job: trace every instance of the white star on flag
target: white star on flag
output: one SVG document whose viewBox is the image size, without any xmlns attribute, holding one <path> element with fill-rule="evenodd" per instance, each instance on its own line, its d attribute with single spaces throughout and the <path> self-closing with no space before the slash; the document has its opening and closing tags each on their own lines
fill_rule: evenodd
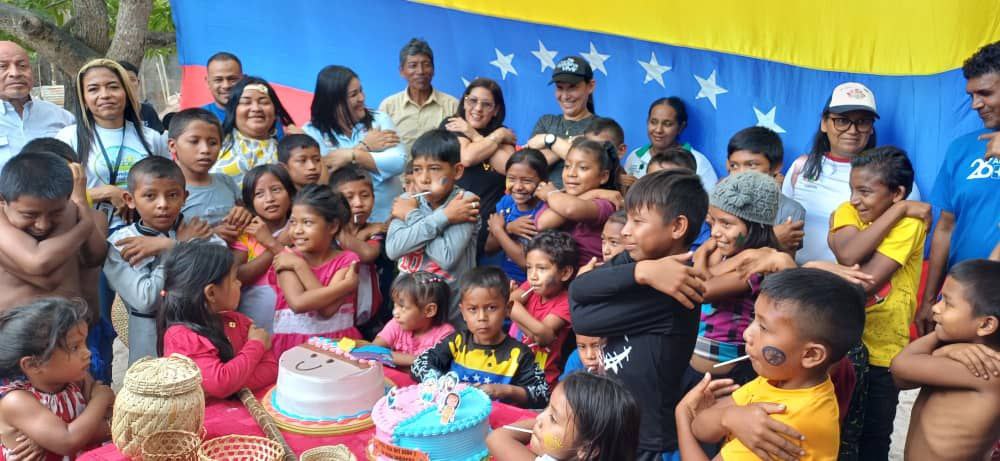
<svg viewBox="0 0 1000 461">
<path fill-rule="evenodd" d="M 485 383 L 488 384 L 492 383 L 492 379 L 488 376 L 483 379 L 484 384 Z"/>
<path fill-rule="evenodd" d="M 555 63 L 554 59 L 558 52 L 553 50 L 547 50 L 542 41 L 538 39 L 539 49 L 531 52 L 535 57 L 539 59 L 541 65 L 540 72 L 544 72 L 546 68 L 550 68 L 555 69 Z"/>
<path fill-rule="evenodd" d="M 463 84 L 463 88 L 467 88 L 469 85 L 470 81 L 468 80 L 463 76 L 461 76 L 461 80 Z"/>
<path fill-rule="evenodd" d="M 502 54 L 499 50 L 495 48 L 496 59 L 489 63 L 501 70 L 502 76 L 502 80 L 505 80 L 508 73 L 518 75 L 517 70 L 512 66 L 512 61 L 514 57 L 514 53 L 507 55 Z"/>
<path fill-rule="evenodd" d="M 778 133 L 785 133 L 786 131 L 775 122 L 776 112 L 776 106 L 773 106 L 766 114 L 762 112 L 755 106 L 753 108 L 757 121 L 756 126 L 766 127 Z"/>
<path fill-rule="evenodd" d="M 592 68 L 603 73 L 607 76 L 607 72 L 604 63 L 606 60 L 610 59 L 610 55 L 600 54 L 596 49 L 593 43 L 590 42 L 590 53 L 581 53 L 581 56 L 586 59 Z"/>
<path fill-rule="evenodd" d="M 638 62 L 645 71 L 645 76 L 643 82 L 645 84 L 654 79 L 661 87 L 664 87 L 663 73 L 672 69 L 668 66 L 660 65 L 658 62 L 654 52 L 651 52 L 651 56 L 649 61 L 645 62 L 638 60 Z"/>
<path fill-rule="evenodd" d="M 716 83 L 716 71 L 714 68 L 708 78 L 703 78 L 697 75 L 694 76 L 700 87 L 700 89 L 695 99 L 708 98 L 714 109 L 717 109 L 717 95 L 725 93 L 729 91 Z"/>
</svg>

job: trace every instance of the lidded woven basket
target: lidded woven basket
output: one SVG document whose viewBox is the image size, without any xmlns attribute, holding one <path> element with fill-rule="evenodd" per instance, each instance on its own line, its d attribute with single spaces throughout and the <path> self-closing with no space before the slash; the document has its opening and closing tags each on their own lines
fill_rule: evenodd
<svg viewBox="0 0 1000 461">
<path fill-rule="evenodd" d="M 193 360 L 178 354 L 162 358 L 143 358 L 132 365 L 126 373 L 122 389 L 116 397 L 112 425 L 112 440 L 122 453 L 130 457 L 139 457 L 143 440 L 157 432 L 171 430 L 199 433 L 203 425 L 205 402 L 200 371 Z"/>
</svg>

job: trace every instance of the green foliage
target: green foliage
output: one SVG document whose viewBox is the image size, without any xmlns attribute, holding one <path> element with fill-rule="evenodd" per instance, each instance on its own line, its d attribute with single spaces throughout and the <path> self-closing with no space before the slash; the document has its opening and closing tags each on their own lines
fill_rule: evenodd
<svg viewBox="0 0 1000 461">
<path fill-rule="evenodd" d="M 60 27 L 65 25 L 73 15 L 73 4 L 71 0 L 0 0 L 4 2 L 33 12 L 51 21 Z M 148 25 L 150 32 L 174 32 L 169 0 L 153 0 L 153 6 Z M 114 35 L 119 4 L 119 0 L 105 0 L 108 8 L 108 19 L 110 26 L 110 34 Z M 150 48 L 145 51 L 147 56 L 160 55 L 168 55 L 176 51 L 176 46 L 162 48 Z M 17 41 L 4 32 L 0 32 L 0 40 L 13 40 Z M 26 49 L 31 50 L 30 44 L 21 43 Z"/>
</svg>

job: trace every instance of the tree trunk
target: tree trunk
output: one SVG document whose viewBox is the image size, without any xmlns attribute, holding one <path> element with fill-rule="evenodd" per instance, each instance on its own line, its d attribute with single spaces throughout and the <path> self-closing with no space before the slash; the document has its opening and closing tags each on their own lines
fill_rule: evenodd
<svg viewBox="0 0 1000 461">
<path fill-rule="evenodd" d="M 115 34 L 107 51 L 107 58 L 127 61 L 137 66 L 141 64 L 145 49 L 149 18 L 152 10 L 152 0 L 120 0 Z"/>
<path fill-rule="evenodd" d="M 73 24 L 70 28 L 71 33 L 98 53 L 103 54 L 108 48 L 110 44 L 109 24 L 106 0 L 73 0 Z"/>
<path fill-rule="evenodd" d="M 79 68 L 89 60 L 99 57 L 99 53 L 71 34 L 35 13 L 4 2 L 0 2 L 0 29 L 17 38 L 54 64 L 66 75 L 75 75 Z M 145 19 L 148 20 L 148 12 Z"/>
</svg>

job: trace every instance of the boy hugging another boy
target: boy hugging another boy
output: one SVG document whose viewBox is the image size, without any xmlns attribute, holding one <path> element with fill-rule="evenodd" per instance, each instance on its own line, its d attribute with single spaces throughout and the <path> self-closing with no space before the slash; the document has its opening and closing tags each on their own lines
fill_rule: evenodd
<svg viewBox="0 0 1000 461">
<path fill-rule="evenodd" d="M 355 165 L 347 165 L 330 174 L 329 187 L 344 196 L 350 207 L 351 218 L 343 227 L 337 237 L 341 247 L 357 254 L 360 260 L 358 271 L 359 284 L 357 291 L 356 314 L 356 325 L 362 327 L 375 317 L 382 300 L 377 262 L 385 258 L 380 258 L 385 237 L 386 224 L 368 221 L 374 206 L 374 190 L 371 176 L 363 169 Z"/>
<path fill-rule="evenodd" d="M 445 130 L 431 130 L 420 136 L 412 147 L 410 164 L 417 198 L 405 193 L 396 199 L 392 208 L 392 219 L 388 229 L 385 252 L 388 258 L 397 261 L 399 271 L 409 273 L 424 271 L 438 275 L 445 279 L 451 288 L 452 300 L 448 317 L 449 321 L 458 331 L 464 327 L 462 317 L 456 306 L 457 300 L 456 279 L 476 265 L 476 246 L 479 217 L 479 197 L 456 186 L 456 182 L 462 175 L 464 168 L 460 161 L 460 145 L 455 135 Z"/>
<path fill-rule="evenodd" d="M 755 318 L 744 333 L 747 352 L 759 377 L 711 405 L 706 400 L 689 408 L 690 394 L 676 410 L 682 455 L 685 460 L 706 459 L 691 434 L 704 442 L 717 442 L 724 437 L 729 436 L 717 458 L 725 461 L 771 459 L 768 453 L 760 449 L 751 450 L 734 436 L 733 424 L 750 422 L 759 409 L 750 405 L 765 403 L 781 405 L 782 411 L 770 417 L 792 429 L 786 432 L 802 435 L 796 439 L 789 437 L 783 440 L 783 452 L 793 458 L 803 460 L 836 460 L 838 455 L 840 438 L 839 409 L 829 371 L 861 337 L 864 326 L 864 295 L 861 289 L 836 275 L 819 269 L 803 268 L 783 271 L 766 277 L 755 305 Z M 692 393 L 702 390 L 700 384 Z"/>
<path fill-rule="evenodd" d="M 164 157 L 148 157 L 135 164 L 128 174 L 128 191 L 123 195 L 126 205 L 138 213 L 139 221 L 119 229 L 108 238 L 110 246 L 103 272 L 112 288 L 118 293 L 129 312 L 129 365 L 144 356 L 156 356 L 156 336 L 155 314 L 152 310 L 157 297 L 161 295 L 164 279 L 162 257 L 176 242 L 196 238 L 209 238 L 212 231 L 203 221 L 185 225 L 181 212 L 187 195 L 183 173 L 175 163 Z M 219 238 L 213 238 L 220 244 L 224 244 Z"/>
<path fill-rule="evenodd" d="M 578 334 L 605 338 L 603 365 L 607 375 L 618 378 L 633 395 L 644 400 L 639 431 L 639 460 L 676 459 L 677 441 L 672 413 L 681 395 L 681 379 L 695 346 L 700 314 L 694 307 L 700 305 L 704 287 L 698 273 L 687 264 L 691 257 L 687 251 L 701 228 L 708 210 L 708 197 L 698 176 L 689 171 L 674 170 L 645 175 L 631 187 L 626 197 L 627 221 L 621 232 L 626 250 L 600 266 L 577 277 L 570 287 L 570 308 L 573 327 Z"/>
<path fill-rule="evenodd" d="M 548 387 L 541 367 L 537 364 L 534 353 L 525 345 L 506 334 L 503 327 L 511 308 L 510 295 L 510 280 L 499 267 L 486 266 L 472 269 L 461 277 L 460 312 L 467 326 L 444 338 L 439 343 L 416 358 L 411 368 L 411 373 L 418 382 L 453 371 L 458 375 L 460 380 L 474 385 L 492 398 L 528 408 L 544 408 L 548 399 Z"/>
<path fill-rule="evenodd" d="M 75 183 L 83 188 L 84 176 L 78 164 L 68 165 L 64 159 L 50 153 L 25 153 L 16 156 L 7 163 L 0 174 L 0 303 L 0 310 L 21 305 L 36 297 L 57 295 L 72 298 L 84 296 L 81 287 L 81 267 L 99 266 L 105 255 L 105 245 L 89 208 L 81 194 L 73 194 Z"/>
<path fill-rule="evenodd" d="M 899 353 L 892 362 L 891 371 L 896 384 L 903 389 L 923 387 L 913 407 L 904 455 L 907 460 L 959 461 L 988 459 L 995 443 L 1000 437 L 1000 335 L 1000 262 L 984 260 L 968 260 L 953 267 L 942 287 L 940 300 L 932 308 L 935 330 L 910 344 Z"/>
</svg>

